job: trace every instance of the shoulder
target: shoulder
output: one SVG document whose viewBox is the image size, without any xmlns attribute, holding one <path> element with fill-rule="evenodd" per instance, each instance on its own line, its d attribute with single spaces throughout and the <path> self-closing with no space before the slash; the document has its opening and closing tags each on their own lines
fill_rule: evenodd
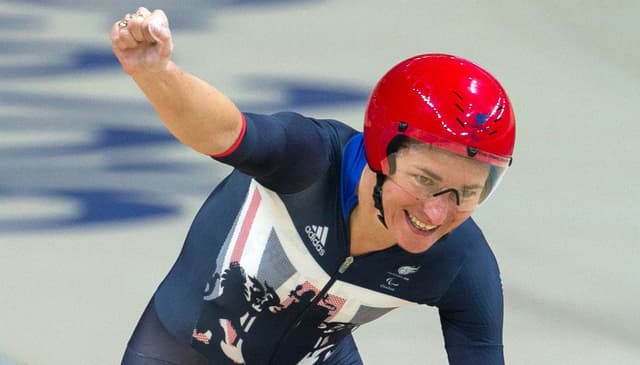
<svg viewBox="0 0 640 365">
<path fill-rule="evenodd" d="M 338 164 L 341 158 L 341 152 L 349 138 L 357 132 L 345 123 L 331 119 L 321 119 L 308 117 L 298 113 L 286 111 L 268 115 L 251 113 L 243 113 L 246 125 L 244 136 L 232 153 L 218 160 L 231 165 L 245 173 L 254 177 L 262 184 L 275 191 L 283 193 L 291 193 L 301 191 L 308 187 L 333 166 Z"/>
<path fill-rule="evenodd" d="M 296 112 L 286 111 L 273 114 L 269 117 L 281 120 L 286 124 L 287 128 L 297 131 L 304 130 L 315 130 L 323 136 L 336 142 L 342 146 L 349 140 L 349 138 L 357 132 L 356 130 L 347 124 L 341 121 L 333 119 L 309 117 Z"/>
<path fill-rule="evenodd" d="M 244 113 L 247 131 L 245 137 L 247 143 L 252 145 L 263 143 L 273 143 L 283 147 L 289 146 L 303 151 L 310 150 L 319 151 L 321 147 L 341 151 L 347 142 L 357 131 L 346 123 L 333 119 L 326 119 L 310 117 L 296 112 L 284 111 L 268 115 L 264 114 Z"/>
<path fill-rule="evenodd" d="M 489 301 L 502 301 L 502 286 L 498 262 L 483 233 L 474 220 L 470 218 L 448 236 L 447 241 L 455 242 L 464 252 L 464 258 L 455 277 L 445 295 L 441 300 L 441 306 L 461 309 L 469 304 L 474 306 Z"/>
<path fill-rule="evenodd" d="M 243 114 L 248 122 L 263 125 L 279 125 L 287 127 L 290 126 L 303 126 L 336 133 L 348 139 L 348 136 L 355 133 L 355 129 L 343 122 L 333 119 L 311 117 L 292 111 L 283 111 L 271 114 L 260 114 L 248 112 L 244 112 Z"/>
<path fill-rule="evenodd" d="M 483 234 L 473 220 L 469 219 L 450 238 L 461 239 L 467 251 L 463 262 L 457 274 L 446 292 L 437 304 L 441 320 L 446 345 L 449 355 L 458 358 L 476 358 L 486 356 L 499 359 L 502 353 L 503 301 L 502 285 L 497 262 Z"/>
<path fill-rule="evenodd" d="M 484 234 L 475 221 L 471 218 L 469 218 L 449 234 L 448 240 L 454 240 L 460 242 L 466 253 L 465 265 L 471 268 L 483 270 L 487 268 L 487 264 L 490 267 L 498 266 L 494 255 Z"/>
</svg>

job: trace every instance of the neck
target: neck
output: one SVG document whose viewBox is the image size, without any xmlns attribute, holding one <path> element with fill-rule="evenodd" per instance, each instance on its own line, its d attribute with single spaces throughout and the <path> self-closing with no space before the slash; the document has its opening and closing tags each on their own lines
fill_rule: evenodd
<svg viewBox="0 0 640 365">
<path fill-rule="evenodd" d="M 376 174 L 366 166 L 361 176 L 358 186 L 358 205 L 355 207 L 350 216 L 350 230 L 351 234 L 350 245 L 350 254 L 354 256 L 385 249 L 394 245 L 395 241 L 393 237 L 383 224 L 378 219 L 378 212 L 374 205 L 372 195 L 376 180 Z"/>
</svg>

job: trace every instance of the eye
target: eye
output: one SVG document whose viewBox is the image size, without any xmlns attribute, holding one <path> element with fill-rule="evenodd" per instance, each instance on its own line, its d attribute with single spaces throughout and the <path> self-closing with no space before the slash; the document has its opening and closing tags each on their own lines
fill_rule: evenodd
<svg viewBox="0 0 640 365">
<path fill-rule="evenodd" d="M 471 198 L 478 195 L 478 190 L 476 189 L 465 189 L 462 191 L 462 195 L 463 199 Z"/>
<path fill-rule="evenodd" d="M 432 186 L 435 184 L 434 180 L 426 176 L 422 175 L 414 175 L 414 178 L 417 183 L 423 186 Z"/>
</svg>

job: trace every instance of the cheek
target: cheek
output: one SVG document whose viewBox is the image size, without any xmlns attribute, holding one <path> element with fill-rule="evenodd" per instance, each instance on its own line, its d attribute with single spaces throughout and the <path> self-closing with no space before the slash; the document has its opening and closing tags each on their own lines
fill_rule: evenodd
<svg viewBox="0 0 640 365">
<path fill-rule="evenodd" d="M 387 206 L 397 208 L 404 206 L 408 206 L 419 203 L 419 201 L 392 183 L 386 183 L 383 187 L 383 191 L 382 195 L 383 205 L 386 213 L 387 209 Z"/>
<path fill-rule="evenodd" d="M 383 206 L 385 219 L 388 229 L 396 235 L 402 231 L 401 227 L 404 227 L 405 214 L 404 211 L 407 210 L 412 211 L 412 205 L 416 204 L 415 198 L 408 196 L 401 191 L 397 191 L 393 188 L 383 189 Z"/>
<path fill-rule="evenodd" d="M 399 196 L 392 198 L 390 195 L 388 200 L 383 198 L 383 205 L 385 218 L 387 222 L 395 226 L 405 220 L 405 210 L 410 211 L 416 208 L 412 208 L 412 204 L 416 204 L 415 203 L 405 197 L 404 198 Z"/>
<path fill-rule="evenodd" d="M 449 222 L 447 226 L 447 229 L 449 232 L 457 227 L 461 224 L 467 219 L 471 216 L 472 212 L 462 212 L 454 211 L 451 215 Z"/>
</svg>

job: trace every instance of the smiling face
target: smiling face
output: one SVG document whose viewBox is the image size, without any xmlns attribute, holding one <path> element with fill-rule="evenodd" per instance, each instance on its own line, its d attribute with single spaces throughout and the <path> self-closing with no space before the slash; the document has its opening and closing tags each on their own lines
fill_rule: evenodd
<svg viewBox="0 0 640 365">
<path fill-rule="evenodd" d="M 402 148 L 388 158 L 390 169 L 382 193 L 385 220 L 388 230 L 395 238 L 399 246 L 409 252 L 416 253 L 423 252 L 432 246 L 435 242 L 458 226 L 469 217 L 480 201 L 489 173 L 488 165 L 421 143 L 413 143 Z"/>
</svg>

